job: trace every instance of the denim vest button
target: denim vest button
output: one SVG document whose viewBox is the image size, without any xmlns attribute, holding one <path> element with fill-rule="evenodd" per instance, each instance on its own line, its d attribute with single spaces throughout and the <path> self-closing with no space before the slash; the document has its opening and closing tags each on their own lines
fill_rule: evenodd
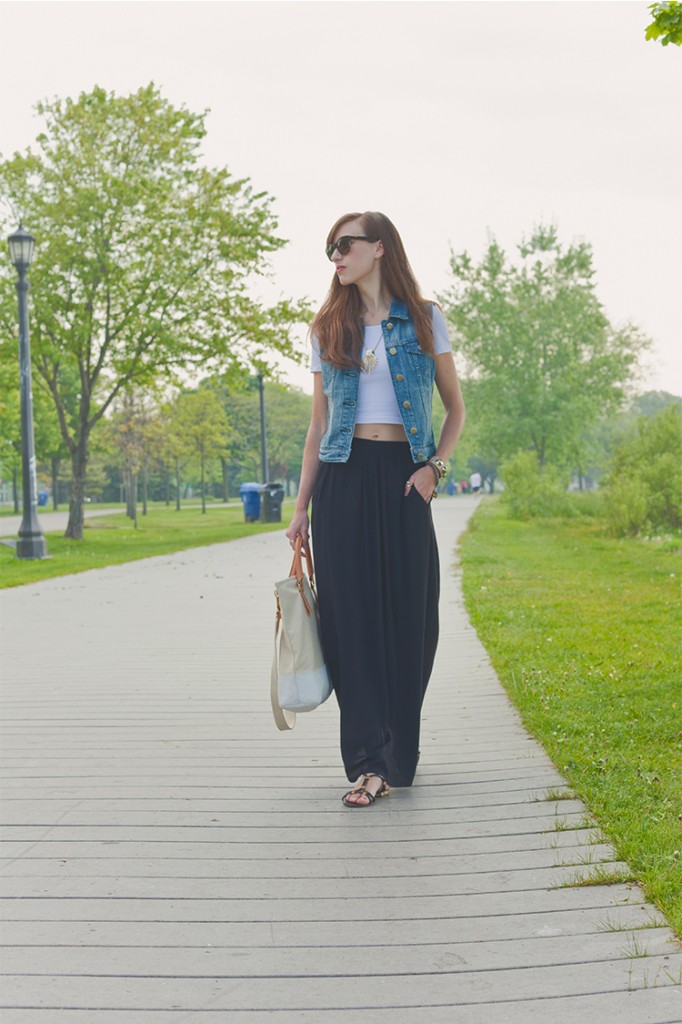
<svg viewBox="0 0 682 1024">
<path fill-rule="evenodd" d="M 417 428 L 415 427 L 411 427 L 410 430 L 410 434 L 412 434 L 413 435 L 417 433 Z"/>
<path fill-rule="evenodd" d="M 388 330 L 392 330 L 394 325 L 390 322 L 388 322 L 387 325 L 386 324 Z"/>
<path fill-rule="evenodd" d="M 404 380 L 404 376 L 401 374 L 397 374 L 396 378 L 396 381 L 401 382 Z"/>
<path fill-rule="evenodd" d="M 389 351 L 390 354 L 392 355 L 396 355 L 397 351 L 398 350 L 394 347 L 392 347 Z"/>
<path fill-rule="evenodd" d="M 417 457 L 419 460 L 423 460 L 424 458 L 424 456 L 422 452 L 418 452 L 420 453 L 417 453 Z"/>
<path fill-rule="evenodd" d="M 403 404 L 403 408 L 407 409 L 411 407 L 411 403 L 409 401 L 405 401 L 401 404 Z"/>
</svg>

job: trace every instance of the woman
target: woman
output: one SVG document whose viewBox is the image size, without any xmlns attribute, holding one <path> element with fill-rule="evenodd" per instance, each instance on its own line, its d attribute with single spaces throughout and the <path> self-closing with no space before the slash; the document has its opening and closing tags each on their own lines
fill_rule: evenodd
<svg viewBox="0 0 682 1024">
<path fill-rule="evenodd" d="M 312 524 L 323 650 L 341 712 L 341 751 L 348 779 L 357 784 L 341 798 L 347 807 L 369 807 L 393 786 L 411 786 L 418 762 L 420 713 L 435 654 L 438 635 L 439 564 L 430 504 L 464 424 L 464 407 L 443 315 L 437 306 L 422 299 L 396 228 L 383 213 L 351 213 L 339 219 L 328 235 L 326 252 L 336 269 L 327 298 L 312 322 L 314 391 L 312 416 L 305 445 L 296 511 L 286 534 L 293 546 L 296 535 L 309 542 L 308 507 L 312 497 Z M 434 442 L 431 408 L 434 381 L 446 411 L 438 446 Z"/>
</svg>

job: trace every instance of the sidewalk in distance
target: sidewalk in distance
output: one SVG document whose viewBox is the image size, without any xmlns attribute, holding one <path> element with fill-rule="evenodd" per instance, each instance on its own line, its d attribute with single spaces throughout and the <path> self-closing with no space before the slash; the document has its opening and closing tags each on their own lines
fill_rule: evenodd
<svg viewBox="0 0 682 1024">
<path fill-rule="evenodd" d="M 59 511 L 39 509 L 38 514 L 39 523 L 43 533 L 51 531 L 65 530 L 68 523 L 69 514 L 68 509 Z M 0 538 L 14 538 L 21 526 L 23 515 L 0 516 Z M 125 508 L 108 508 L 104 509 L 85 507 L 84 512 L 84 518 L 87 519 L 116 514 L 125 512 Z"/>
<path fill-rule="evenodd" d="M 653 908 L 632 885 L 560 887 L 577 873 L 586 875 L 613 856 L 577 801 L 546 799 L 564 780 L 519 723 L 465 615 L 454 565 L 454 544 L 476 502 L 474 498 L 440 498 L 434 507 L 442 559 L 441 642 L 423 719 L 422 758 L 415 785 L 364 811 L 347 811 L 339 801 L 346 785 L 338 753 L 338 714 L 333 697 L 318 713 L 299 717 L 294 733 L 278 734 L 271 719 L 268 688 L 274 613 L 273 581 L 289 571 L 290 551 L 282 533 L 270 533 L 2 592 L 4 890 L 2 1024 L 162 1024 L 221 1020 L 318 1024 L 545 1024 L 612 1024 L 672 1024 L 682 1018 L 680 948 Z"/>
</svg>

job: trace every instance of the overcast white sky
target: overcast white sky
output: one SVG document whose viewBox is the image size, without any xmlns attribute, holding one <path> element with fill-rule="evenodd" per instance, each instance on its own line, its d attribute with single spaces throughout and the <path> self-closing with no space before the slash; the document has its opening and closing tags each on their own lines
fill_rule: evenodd
<svg viewBox="0 0 682 1024">
<path fill-rule="evenodd" d="M 539 221 L 556 221 L 562 240 L 585 239 L 593 244 L 600 296 L 613 322 L 634 321 L 655 340 L 649 386 L 682 394 L 682 213 L 680 191 L 682 160 L 682 50 L 643 40 L 649 12 L 642 2 L 323 2 L 24 2 L 0 2 L 1 62 L 0 154 L 29 146 L 41 126 L 31 107 L 40 98 L 77 94 L 97 84 L 123 94 L 153 80 L 171 101 L 197 111 L 210 108 L 205 157 L 275 196 L 281 232 L 291 243 L 274 261 L 276 292 L 321 301 L 332 275 L 322 249 L 327 230 L 341 212 L 376 208 L 388 214 L 400 229 L 424 292 L 431 296 L 447 286 L 449 247 L 481 254 L 489 231 L 510 248 Z M 294 369 L 289 378 L 309 390 L 309 373 Z"/>
</svg>

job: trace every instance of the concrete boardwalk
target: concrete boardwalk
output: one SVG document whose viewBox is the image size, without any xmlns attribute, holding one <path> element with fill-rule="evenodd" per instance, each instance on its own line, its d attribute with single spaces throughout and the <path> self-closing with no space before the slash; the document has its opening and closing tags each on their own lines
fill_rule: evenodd
<svg viewBox="0 0 682 1024">
<path fill-rule="evenodd" d="M 5 591 L 2 596 L 4 706 L 3 775 L 5 838 L 2 1024 L 167 1024 L 221 1021 L 278 1024 L 545 1024 L 672 1024 L 682 1019 L 680 947 L 635 886 L 561 887 L 586 861 L 613 860 L 576 801 L 545 799 L 563 779 L 522 727 L 465 616 L 454 566 L 454 543 L 473 507 L 473 498 L 442 499 L 434 506 L 443 563 L 441 646 L 424 713 L 422 759 L 416 784 L 363 812 L 343 809 L 335 701 L 299 720 L 293 733 L 281 735 L 271 720 L 268 691 L 274 604 L 272 581 L 287 574 L 290 553 L 282 534 L 274 533 Z"/>
</svg>

